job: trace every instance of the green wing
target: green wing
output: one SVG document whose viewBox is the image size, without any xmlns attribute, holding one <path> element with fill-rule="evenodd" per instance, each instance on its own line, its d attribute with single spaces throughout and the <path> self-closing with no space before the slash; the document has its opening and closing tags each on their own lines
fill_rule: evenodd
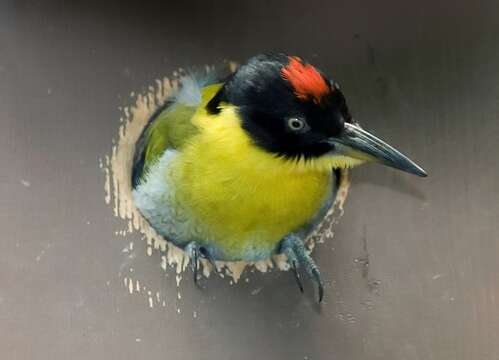
<svg viewBox="0 0 499 360">
<path fill-rule="evenodd" d="M 136 145 L 133 169 L 132 180 L 134 189 L 138 185 L 152 164 L 156 162 L 167 149 L 180 149 L 187 140 L 197 132 L 197 128 L 192 124 L 191 119 L 196 110 L 196 106 L 190 106 L 178 103 L 172 103 L 168 103 L 153 116 L 144 130 Z"/>
<path fill-rule="evenodd" d="M 180 149 L 186 141 L 197 132 L 196 127 L 192 124 L 191 119 L 197 108 L 180 104 L 176 104 L 173 109 L 163 111 L 158 117 L 156 121 L 152 124 L 148 130 L 148 143 L 145 152 L 145 166 L 147 167 L 157 161 L 159 157 L 163 154 L 167 148 Z"/>
<path fill-rule="evenodd" d="M 150 119 L 136 145 L 132 177 L 133 188 L 136 188 L 148 170 L 162 155 L 168 149 L 175 149 L 180 150 L 187 141 L 198 132 L 198 128 L 191 121 L 194 114 L 199 106 L 204 106 L 207 102 L 216 92 L 221 86 L 221 84 L 214 84 L 201 89 L 197 89 L 199 101 L 195 102 L 191 99 L 188 101 L 182 99 L 182 90 L 175 100 L 167 101 Z"/>
</svg>

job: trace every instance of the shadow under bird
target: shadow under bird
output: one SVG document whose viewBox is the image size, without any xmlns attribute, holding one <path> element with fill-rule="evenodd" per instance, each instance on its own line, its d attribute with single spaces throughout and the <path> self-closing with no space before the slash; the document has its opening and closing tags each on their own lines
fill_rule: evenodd
<svg viewBox="0 0 499 360">
<path fill-rule="evenodd" d="M 200 256 L 212 261 L 261 260 L 278 253 L 285 253 L 303 292 L 298 268 L 304 268 L 318 286 L 320 302 L 324 296 L 323 284 L 319 270 L 303 244 L 307 236 L 326 214 L 335 197 L 340 169 L 368 162 L 376 162 L 420 176 L 426 176 L 425 171 L 400 152 L 362 128 L 354 121 L 338 84 L 312 65 L 298 57 L 282 54 L 256 55 L 222 82 L 201 85 L 192 78 L 184 79 L 181 89 L 152 116 L 136 145 L 132 179 L 135 205 L 158 233 L 190 253 L 196 282 Z"/>
</svg>

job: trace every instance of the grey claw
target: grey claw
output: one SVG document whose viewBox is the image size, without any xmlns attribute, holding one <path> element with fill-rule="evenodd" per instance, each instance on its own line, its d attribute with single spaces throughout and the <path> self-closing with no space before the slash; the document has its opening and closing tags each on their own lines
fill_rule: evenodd
<svg viewBox="0 0 499 360">
<path fill-rule="evenodd" d="M 315 269 L 312 269 L 312 274 L 316 282 L 318 287 L 319 303 L 321 303 L 323 299 L 324 295 L 324 287 L 319 270 L 317 268 L 313 268 Z"/>
<path fill-rule="evenodd" d="M 297 268 L 296 261 L 292 261 L 291 264 L 295 277 L 296 281 L 301 293 L 304 293 L 304 289 L 301 281 L 301 277 L 299 273 Z"/>
<path fill-rule="evenodd" d="M 193 274 L 194 278 L 193 279 L 195 284 L 198 285 L 198 268 L 199 270 L 198 264 L 199 252 L 197 248 L 194 248 L 191 260 L 192 262 L 191 267 L 192 265 Z"/>
<path fill-rule="evenodd" d="M 318 299 L 320 304 L 322 302 L 324 295 L 324 287 L 319 270 L 318 270 L 317 266 L 312 258 L 307 252 L 303 241 L 296 235 L 291 234 L 284 238 L 281 244 L 281 252 L 285 253 L 288 257 L 288 261 L 292 267 L 296 280 L 301 292 L 303 292 L 303 287 L 301 282 L 301 278 L 297 269 L 300 266 L 304 266 L 303 267 L 318 287 Z"/>
</svg>

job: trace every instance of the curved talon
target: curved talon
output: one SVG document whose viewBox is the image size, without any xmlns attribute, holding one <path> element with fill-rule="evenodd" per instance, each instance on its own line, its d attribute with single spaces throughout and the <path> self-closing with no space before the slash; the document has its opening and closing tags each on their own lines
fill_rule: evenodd
<svg viewBox="0 0 499 360">
<path fill-rule="evenodd" d="M 191 241 L 184 247 L 184 251 L 188 253 L 190 258 L 190 266 L 193 272 L 193 279 L 195 284 L 199 285 L 199 272 L 201 261 L 200 263 L 200 258 L 208 260 L 213 267 L 216 272 L 218 271 L 214 258 L 212 257 L 210 253 L 205 247 L 201 246 L 195 241 Z"/>
<path fill-rule="evenodd" d="M 313 268 L 315 269 L 312 269 L 312 273 L 313 277 L 317 283 L 318 289 L 319 303 L 321 303 L 323 299 L 324 295 L 324 287 L 319 270 L 317 268 Z"/>
<path fill-rule="evenodd" d="M 292 261 L 291 264 L 295 277 L 296 281 L 301 293 L 304 293 L 304 289 L 301 281 L 301 277 L 298 271 L 297 267 L 297 263 L 296 261 Z"/>
<path fill-rule="evenodd" d="M 198 285 L 198 271 L 199 267 L 198 266 L 199 250 L 196 248 L 194 248 L 191 260 L 192 262 L 191 266 L 192 266 L 193 273 L 194 279 L 193 279 L 195 284 Z"/>
<path fill-rule="evenodd" d="M 293 269 L 300 290 L 303 292 L 303 288 L 300 276 L 297 270 L 298 266 L 303 266 L 308 274 L 317 285 L 318 287 L 318 300 L 320 304 L 324 296 L 324 287 L 319 270 L 313 259 L 307 252 L 303 241 L 297 236 L 291 233 L 282 240 L 280 251 L 286 254 L 288 258 L 288 261 Z"/>
</svg>

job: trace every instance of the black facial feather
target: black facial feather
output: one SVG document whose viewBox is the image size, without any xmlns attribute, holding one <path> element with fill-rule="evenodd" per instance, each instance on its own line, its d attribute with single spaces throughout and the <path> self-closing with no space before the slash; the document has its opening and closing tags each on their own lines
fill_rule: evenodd
<svg viewBox="0 0 499 360">
<path fill-rule="evenodd" d="M 320 73 L 327 85 L 332 90 L 321 98 L 320 102 L 309 99 L 303 99 L 298 97 L 290 82 L 283 78 L 281 71 L 289 63 L 290 58 L 282 53 L 275 55 L 260 55 L 251 59 L 237 71 L 207 105 L 208 112 L 217 113 L 221 110 L 217 107 L 221 101 L 227 102 L 236 106 L 242 119 L 242 126 L 248 133 L 257 145 L 274 154 L 290 158 L 307 158 L 318 157 L 332 150 L 326 139 L 341 132 L 344 126 L 344 121 L 350 121 L 351 117 L 344 97 L 340 90 L 332 87 L 330 80 Z M 306 123 L 306 130 L 295 131 L 289 126 L 291 117 Z"/>
</svg>

